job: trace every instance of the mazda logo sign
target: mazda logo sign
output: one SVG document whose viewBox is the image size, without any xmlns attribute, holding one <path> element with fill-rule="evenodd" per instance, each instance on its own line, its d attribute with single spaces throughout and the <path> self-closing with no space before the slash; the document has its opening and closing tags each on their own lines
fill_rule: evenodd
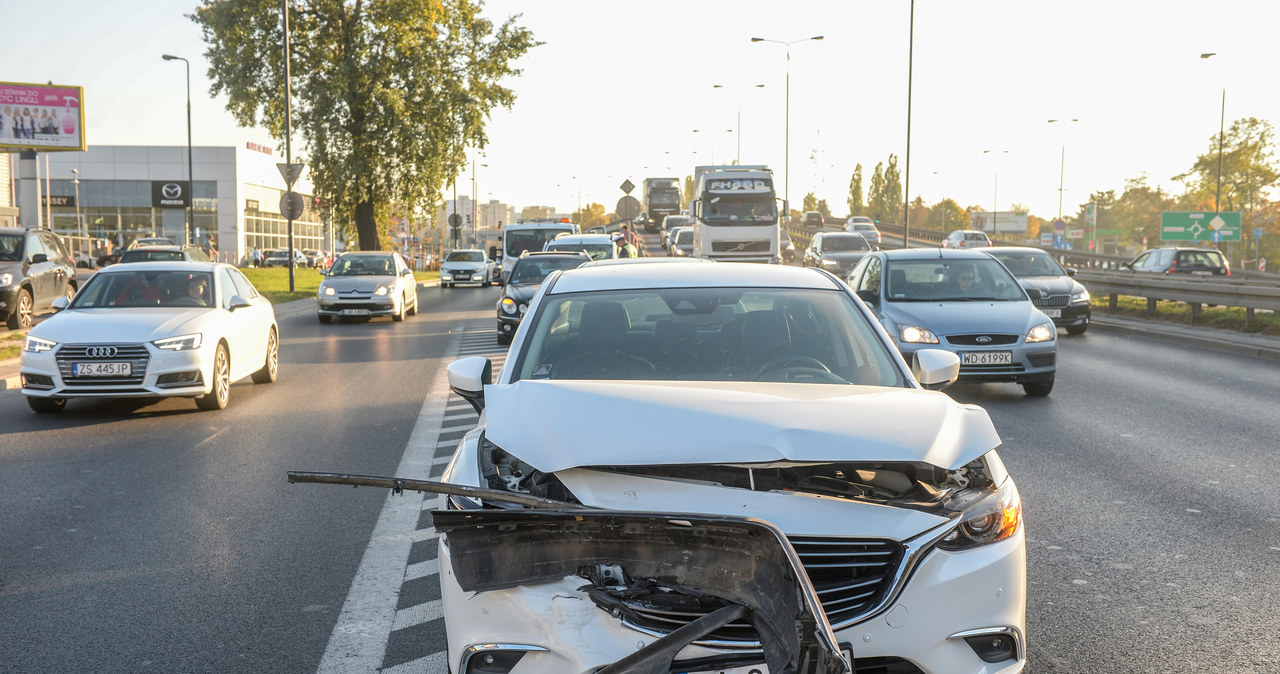
<svg viewBox="0 0 1280 674">
<path fill-rule="evenodd" d="M 978 336 L 975 341 L 980 344 L 987 344 L 992 341 L 992 337 L 984 335 L 982 336 Z"/>
<path fill-rule="evenodd" d="M 182 188 L 180 184 L 174 183 L 167 183 L 162 186 L 162 194 L 165 199 L 179 199 L 182 195 Z"/>
<path fill-rule="evenodd" d="M 85 349 L 85 356 L 92 358 L 111 358 L 116 356 L 118 352 L 117 347 L 113 346 L 90 346 Z"/>
</svg>

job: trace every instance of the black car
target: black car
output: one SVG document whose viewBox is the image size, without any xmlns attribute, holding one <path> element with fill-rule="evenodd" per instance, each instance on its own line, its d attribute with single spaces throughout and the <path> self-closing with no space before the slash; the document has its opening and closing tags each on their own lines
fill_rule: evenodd
<svg viewBox="0 0 1280 674">
<path fill-rule="evenodd" d="M 78 284 L 75 264 L 61 238 L 51 231 L 20 228 L 0 228 L 0 316 L 12 330 L 24 330 L 30 327 L 36 314 L 50 308 L 54 299 L 61 297 L 71 298 L 75 294 Z"/>
<path fill-rule="evenodd" d="M 859 234 L 840 232 L 821 232 L 814 235 L 809 247 L 805 250 L 802 265 L 808 267 L 818 267 L 831 272 L 843 279 L 866 254 L 872 252 L 872 247 L 866 239 Z"/>
<path fill-rule="evenodd" d="M 1208 275 L 1230 276 L 1230 267 L 1223 253 L 1215 249 L 1196 247 L 1177 247 L 1171 246 L 1146 250 L 1128 263 L 1122 263 L 1122 267 L 1136 272 L 1153 273 Z"/>
<path fill-rule="evenodd" d="M 1017 247 L 993 247 L 982 251 L 1002 262 L 1017 279 L 1024 289 L 1040 289 L 1041 296 L 1032 300 L 1035 306 L 1053 320 L 1056 327 L 1063 328 L 1071 335 L 1083 334 L 1088 328 L 1091 318 L 1090 296 L 1086 288 L 1073 278 L 1077 270 L 1069 267 L 1063 267 L 1050 255 L 1041 249 Z"/>
<path fill-rule="evenodd" d="M 528 309 L 530 302 L 539 289 L 543 281 L 553 272 L 575 268 L 591 260 L 590 256 L 582 252 L 526 252 L 517 260 L 504 285 L 503 294 L 497 304 L 497 342 L 501 345 L 510 344 L 522 318 Z"/>
</svg>

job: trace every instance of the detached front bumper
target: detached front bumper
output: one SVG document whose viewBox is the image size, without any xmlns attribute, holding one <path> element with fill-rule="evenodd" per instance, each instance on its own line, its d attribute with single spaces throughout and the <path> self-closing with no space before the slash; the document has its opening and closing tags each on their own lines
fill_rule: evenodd
<svg viewBox="0 0 1280 674">
<path fill-rule="evenodd" d="M 90 358 L 79 355 L 84 345 L 61 344 L 51 351 L 34 354 L 24 352 L 20 368 L 23 394 L 31 397 L 54 398 L 117 398 L 161 396 L 166 397 L 193 397 L 207 394 L 211 391 L 213 354 L 217 344 L 206 343 L 198 349 L 179 351 L 159 349 L 150 344 L 128 344 L 114 345 L 119 351 L 118 356 L 103 358 Z M 77 364 L 94 362 L 130 363 L 128 376 L 75 376 Z"/>
</svg>

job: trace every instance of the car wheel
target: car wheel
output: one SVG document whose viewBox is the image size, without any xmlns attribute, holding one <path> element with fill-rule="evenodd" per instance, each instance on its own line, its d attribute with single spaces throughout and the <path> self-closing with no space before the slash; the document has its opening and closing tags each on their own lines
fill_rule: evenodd
<svg viewBox="0 0 1280 674">
<path fill-rule="evenodd" d="M 258 384 L 271 383 L 276 381 L 278 377 L 279 356 L 278 351 L 278 336 L 276 331 L 273 327 L 269 333 L 266 349 L 266 355 L 263 367 L 252 375 L 253 381 Z"/>
<path fill-rule="evenodd" d="M 27 401 L 31 409 L 37 413 L 56 413 L 61 412 L 65 408 L 66 398 L 50 398 L 34 397 L 28 396 Z"/>
<path fill-rule="evenodd" d="M 512 336 L 499 332 L 497 335 L 497 345 L 510 345 L 512 341 Z"/>
<path fill-rule="evenodd" d="M 1054 380 L 1050 379 L 1046 381 L 1023 383 L 1024 392 L 1027 396 L 1038 397 L 1043 397 L 1049 395 L 1053 388 L 1054 384 Z"/>
<path fill-rule="evenodd" d="M 230 378 L 229 355 L 225 345 L 219 344 L 215 353 L 212 372 L 212 388 L 210 393 L 196 398 L 196 405 L 203 410 L 221 410 L 226 408 L 229 398 Z"/>
<path fill-rule="evenodd" d="M 33 321 L 34 309 L 32 297 L 30 291 L 25 288 L 21 288 L 18 297 L 13 313 L 8 318 L 7 325 L 10 330 L 25 330 L 31 327 Z"/>
<path fill-rule="evenodd" d="M 1070 335 L 1078 335 L 1083 334 L 1087 331 L 1089 324 L 1089 320 L 1087 319 L 1082 324 L 1074 326 L 1070 326 L 1066 328 L 1066 332 Z"/>
<path fill-rule="evenodd" d="M 418 301 L 417 299 L 416 284 L 412 296 L 413 301 L 411 306 L 406 313 L 409 315 L 417 315 L 418 311 Z"/>
<path fill-rule="evenodd" d="M 403 299 L 397 311 L 393 313 L 392 318 L 394 322 L 400 322 L 404 321 L 406 312 L 407 310 Z"/>
<path fill-rule="evenodd" d="M 322 314 L 318 314 L 318 319 L 320 323 L 324 324 L 328 324 L 332 322 L 332 316 Z"/>
</svg>

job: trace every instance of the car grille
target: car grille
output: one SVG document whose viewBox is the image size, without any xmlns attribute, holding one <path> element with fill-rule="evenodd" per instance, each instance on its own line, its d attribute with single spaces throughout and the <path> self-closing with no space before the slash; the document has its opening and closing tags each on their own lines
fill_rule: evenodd
<svg viewBox="0 0 1280 674">
<path fill-rule="evenodd" d="M 949 344 L 961 346 L 992 346 L 1016 344 L 1019 339 L 1019 335 L 997 334 L 966 334 L 962 335 L 950 335 L 945 338 Z M 989 341 L 980 342 L 979 338 L 989 338 Z"/>
<path fill-rule="evenodd" d="M 339 303 L 325 307 L 328 310 L 348 310 L 353 309 L 358 310 L 362 309 L 372 311 L 383 311 L 389 308 L 389 303 L 343 301 Z"/>
<path fill-rule="evenodd" d="M 757 240 L 753 241 L 712 241 L 712 252 L 719 253 L 736 253 L 734 252 L 746 253 L 769 252 L 771 248 L 771 242 L 768 240 Z"/>
<path fill-rule="evenodd" d="M 880 605 L 891 587 L 903 556 L 903 547 L 896 542 L 883 540 L 812 537 L 789 537 L 818 595 L 829 622 L 836 628 L 849 624 L 865 616 Z M 666 634 L 701 617 L 718 607 L 680 608 L 659 607 L 650 603 L 628 602 L 630 610 L 627 622 L 641 629 Z M 746 620 L 731 623 L 713 633 L 704 641 L 713 642 L 756 642 L 759 636 Z"/>
<path fill-rule="evenodd" d="M 59 350 L 56 359 L 62 379 L 67 387 L 86 387 L 128 385 L 139 386 L 144 381 L 150 354 L 145 345 L 139 344 L 109 345 L 87 344 L 65 345 Z M 71 377 L 73 362 L 131 362 L 131 375 L 127 377 Z M 117 351 L 116 355 L 111 357 L 90 357 L 86 355 L 87 348 L 113 345 Z"/>
<path fill-rule="evenodd" d="M 962 365 L 960 369 L 961 374 L 968 375 L 995 374 L 1014 374 L 1024 372 L 1026 368 L 1021 364 L 1015 363 L 1011 365 Z"/>
<path fill-rule="evenodd" d="M 1070 305 L 1070 295 L 1062 295 L 1055 295 L 1045 296 L 1038 300 L 1034 300 L 1033 303 L 1037 308 L 1061 308 Z"/>
</svg>

